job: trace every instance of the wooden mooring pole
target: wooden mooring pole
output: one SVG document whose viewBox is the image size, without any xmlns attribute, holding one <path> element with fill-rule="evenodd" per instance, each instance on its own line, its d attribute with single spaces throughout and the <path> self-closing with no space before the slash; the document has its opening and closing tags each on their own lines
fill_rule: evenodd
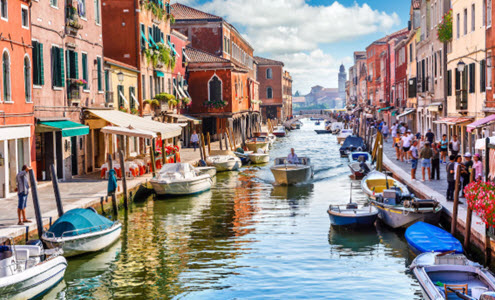
<svg viewBox="0 0 495 300">
<path fill-rule="evenodd" d="M 451 227 L 451 235 L 455 235 L 456 226 L 457 226 L 458 209 L 459 199 L 460 181 L 460 177 L 461 167 L 459 163 L 456 168 L 455 189 L 454 199 L 452 216 Z"/>
<path fill-rule="evenodd" d="M 128 205 L 127 188 L 126 175 L 126 171 L 124 157 L 124 153 L 121 149 L 119 152 L 120 163 L 121 165 L 121 170 L 123 170 L 122 175 L 123 194 L 124 206 L 125 210 L 128 210 Z M 162 152 L 165 152 L 165 150 L 166 149 L 162 148 Z"/>
<path fill-rule="evenodd" d="M 472 217 L 473 212 L 471 208 L 467 204 L 467 211 L 466 224 L 466 228 L 464 236 L 464 248 L 467 249 L 468 249 L 470 242 L 471 233 Z M 476 170 L 472 169 L 470 175 L 470 182 L 474 182 L 475 176 L 475 171 Z"/>
<path fill-rule="evenodd" d="M 35 210 L 35 214 L 36 220 L 39 239 L 41 239 L 41 238 L 43 234 L 43 224 L 42 215 L 39 202 L 37 187 L 37 183 L 35 177 L 35 175 L 33 169 L 29 169 L 29 176 L 32 194 L 34 210 Z"/>
<path fill-rule="evenodd" d="M 61 198 L 58 184 L 58 180 L 55 168 L 56 167 L 52 164 L 50 167 L 52 183 L 53 186 L 55 199 L 56 201 L 58 216 L 61 217 L 64 213 L 62 202 Z"/>
<path fill-rule="evenodd" d="M 208 155 L 212 154 L 211 153 L 211 147 L 210 134 L 211 133 L 207 132 L 207 137 L 208 151 Z"/>
</svg>

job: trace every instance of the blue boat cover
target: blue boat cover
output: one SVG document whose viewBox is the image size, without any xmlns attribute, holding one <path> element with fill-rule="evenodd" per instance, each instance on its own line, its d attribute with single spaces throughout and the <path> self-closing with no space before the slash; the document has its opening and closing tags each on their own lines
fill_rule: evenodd
<svg viewBox="0 0 495 300">
<path fill-rule="evenodd" d="M 66 236 L 74 236 L 91 232 L 101 231 L 112 226 L 113 222 L 89 209 L 83 209 L 79 208 L 77 209 L 73 209 L 66 212 L 52 225 L 48 231 L 52 233 L 57 237 Z"/>
<path fill-rule="evenodd" d="M 345 140 L 340 150 L 347 149 L 350 147 L 358 148 L 361 147 L 364 151 L 364 142 L 362 138 L 361 137 L 353 136 L 348 136 Z"/>
<path fill-rule="evenodd" d="M 365 157 L 365 161 L 368 161 L 368 159 L 370 155 L 366 152 L 354 152 L 352 153 L 351 154 L 352 160 L 354 161 L 358 161 L 359 157 L 363 156 Z"/>
<path fill-rule="evenodd" d="M 453 250 L 457 253 L 463 253 L 463 248 L 461 243 L 452 235 L 448 232 L 436 226 L 423 222 L 418 222 L 408 227 L 405 233 L 405 237 L 409 245 L 418 253 L 429 252 L 444 252 Z"/>
</svg>

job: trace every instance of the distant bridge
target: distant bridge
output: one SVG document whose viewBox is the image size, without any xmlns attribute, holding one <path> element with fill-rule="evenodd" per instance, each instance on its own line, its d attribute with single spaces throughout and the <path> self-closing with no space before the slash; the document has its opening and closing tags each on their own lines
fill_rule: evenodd
<svg viewBox="0 0 495 300">
<path fill-rule="evenodd" d="M 311 118 L 320 119 L 332 122 L 336 121 L 329 115 L 327 114 L 301 114 L 303 115 L 298 115 L 291 119 L 286 121 L 284 124 L 284 125 L 286 128 L 290 128 L 293 123 L 302 119 L 306 119 L 305 118 L 309 119 Z"/>
</svg>

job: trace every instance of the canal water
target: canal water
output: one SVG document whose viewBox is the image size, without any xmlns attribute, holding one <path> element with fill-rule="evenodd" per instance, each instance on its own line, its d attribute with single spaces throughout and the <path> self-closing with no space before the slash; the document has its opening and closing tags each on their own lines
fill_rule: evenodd
<svg viewBox="0 0 495 300">
<path fill-rule="evenodd" d="M 364 203 L 366 199 L 361 192 L 359 182 L 350 180 L 346 159 L 340 159 L 335 135 L 316 135 L 314 122 L 305 119 L 303 129 L 290 132 L 287 137 L 279 139 L 270 153 L 272 162 L 275 157 L 286 156 L 293 146 L 298 155 L 310 157 L 316 170 L 313 183 L 299 186 L 274 186 L 269 164 L 259 167 L 245 167 L 241 171 L 218 174 L 215 185 L 211 191 L 192 197 L 165 199 L 145 199 L 135 204 L 127 215 L 121 213 L 119 218 L 124 224 L 121 240 L 106 251 L 93 255 L 70 259 L 65 278 L 45 299 L 321 299 L 420 299 L 420 288 L 408 267 L 412 258 L 401 231 L 392 231 L 382 226 L 364 231 L 337 231 L 331 228 L 326 210 L 329 204 L 344 204 L 349 201 L 352 183 L 353 202 Z"/>
</svg>

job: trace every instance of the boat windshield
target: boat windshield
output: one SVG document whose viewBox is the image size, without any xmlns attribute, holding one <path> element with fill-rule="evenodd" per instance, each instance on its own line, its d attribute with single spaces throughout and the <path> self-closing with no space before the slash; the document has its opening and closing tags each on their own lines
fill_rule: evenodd
<svg viewBox="0 0 495 300">
<path fill-rule="evenodd" d="M 11 239 L 7 237 L 0 237 L 0 260 L 2 260 L 8 258 L 12 256 L 12 247 L 11 249 L 12 244 Z"/>
</svg>

